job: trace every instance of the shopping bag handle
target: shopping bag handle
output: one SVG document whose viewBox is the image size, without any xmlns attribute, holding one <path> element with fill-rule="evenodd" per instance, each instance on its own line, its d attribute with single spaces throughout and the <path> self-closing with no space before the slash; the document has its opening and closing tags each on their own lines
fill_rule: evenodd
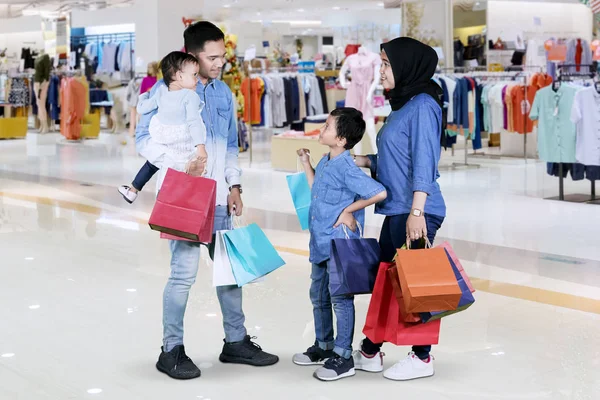
<svg viewBox="0 0 600 400">
<path fill-rule="evenodd" d="M 342 229 L 345 235 L 346 239 L 350 239 L 348 232 L 348 227 L 344 224 L 342 224 Z M 358 230 L 359 232 L 360 238 L 363 238 L 363 230 L 361 225 L 360 222 L 356 221 Z"/>
<path fill-rule="evenodd" d="M 198 157 L 195 157 L 191 159 L 186 163 L 185 172 L 187 174 L 189 174 L 190 168 L 190 166 L 193 162 L 198 160 Z M 206 163 L 202 174 L 201 177 L 205 177 L 208 173 L 207 166 L 208 163 Z"/>
<path fill-rule="evenodd" d="M 246 226 L 244 219 L 241 217 L 236 216 L 235 211 L 235 207 L 234 207 L 230 215 L 230 230 L 238 229 L 242 227 Z"/>
<path fill-rule="evenodd" d="M 433 247 L 428 237 L 424 237 L 420 239 L 425 242 L 425 248 L 428 249 L 432 248 Z M 411 248 L 411 245 L 412 241 L 407 235 L 405 246 L 404 245 L 402 249 L 404 249 L 404 247 L 408 250 L 412 249 Z"/>
</svg>

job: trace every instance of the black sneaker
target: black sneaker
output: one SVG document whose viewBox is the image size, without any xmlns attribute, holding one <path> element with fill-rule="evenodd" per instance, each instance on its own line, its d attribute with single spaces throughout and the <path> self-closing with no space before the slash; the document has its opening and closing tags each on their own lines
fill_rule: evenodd
<svg viewBox="0 0 600 400">
<path fill-rule="evenodd" d="M 346 359 L 334 353 L 334 356 L 326 361 L 323 367 L 320 368 L 314 373 L 314 377 L 322 381 L 335 381 L 343 378 L 350 377 L 355 375 L 354 361 L 352 357 Z"/>
<path fill-rule="evenodd" d="M 330 358 L 334 356 L 333 350 L 324 350 L 319 347 L 317 343 L 309 348 L 306 352 L 302 353 L 295 354 L 293 358 L 293 362 L 298 365 L 304 366 L 315 365 L 319 365 L 324 364 L 325 361 Z"/>
<path fill-rule="evenodd" d="M 162 352 L 156 365 L 157 369 L 171 377 L 171 378 L 183 380 L 196 378 L 201 376 L 201 371 L 186 354 L 183 345 L 178 345 L 169 352 L 164 352 L 164 348 L 161 347 Z"/>
<path fill-rule="evenodd" d="M 231 363 L 244 364 L 254 366 L 269 366 L 275 364 L 279 361 L 279 357 L 268 353 L 264 352 L 260 346 L 252 341 L 250 336 L 246 336 L 244 340 L 240 342 L 230 343 L 225 343 L 221 354 L 219 360 L 224 363 Z"/>
</svg>

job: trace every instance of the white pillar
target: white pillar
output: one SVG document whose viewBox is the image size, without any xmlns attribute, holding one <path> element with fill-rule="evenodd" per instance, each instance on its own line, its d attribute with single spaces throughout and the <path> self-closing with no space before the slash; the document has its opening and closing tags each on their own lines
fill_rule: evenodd
<svg viewBox="0 0 600 400">
<path fill-rule="evenodd" d="M 143 65 L 137 69 L 145 72 L 147 63 L 159 60 L 171 51 L 180 50 L 183 46 L 183 36 L 184 26 L 181 18 L 193 18 L 202 14 L 203 0 L 196 0 L 192 2 L 184 0 L 136 0 L 135 6 L 138 11 L 136 22 L 136 47 L 137 57 Z"/>
</svg>

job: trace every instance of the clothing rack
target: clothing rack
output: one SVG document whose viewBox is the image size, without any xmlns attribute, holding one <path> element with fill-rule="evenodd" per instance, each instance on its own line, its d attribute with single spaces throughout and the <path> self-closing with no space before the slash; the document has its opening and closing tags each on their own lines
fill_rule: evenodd
<svg viewBox="0 0 600 400">
<path fill-rule="evenodd" d="M 566 82 L 575 79 L 595 79 L 597 76 L 597 72 L 592 71 L 594 65 L 586 64 L 563 64 L 558 66 L 557 70 L 558 72 L 557 80 L 553 84 L 553 90 L 557 91 L 560 86 L 561 82 Z M 559 187 L 559 196 L 545 198 L 549 200 L 556 200 L 577 203 L 584 203 L 600 205 L 600 203 L 596 197 L 596 191 L 595 180 L 591 180 L 591 186 L 590 195 L 580 194 L 576 194 L 564 195 L 564 163 L 558 163 Z M 562 68 L 581 67 L 590 68 L 590 72 L 563 72 Z"/>
<path fill-rule="evenodd" d="M 128 80 L 131 80 L 135 75 L 135 60 L 134 55 L 135 37 L 135 33 L 131 32 L 124 32 L 122 33 L 116 33 L 92 35 L 85 35 L 71 36 L 70 40 L 72 45 L 85 45 L 91 43 L 96 43 L 98 47 L 105 43 L 116 42 L 127 42 L 131 43 L 130 61 L 131 69 Z"/>
</svg>

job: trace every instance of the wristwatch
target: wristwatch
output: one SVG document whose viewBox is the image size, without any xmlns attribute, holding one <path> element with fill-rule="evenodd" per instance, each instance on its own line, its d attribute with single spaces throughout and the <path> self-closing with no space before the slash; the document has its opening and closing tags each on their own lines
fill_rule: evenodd
<svg viewBox="0 0 600 400">
<path fill-rule="evenodd" d="M 238 189 L 241 195 L 243 193 L 242 186 L 238 184 L 234 185 L 232 185 L 229 189 L 230 193 L 232 189 Z"/>
<path fill-rule="evenodd" d="M 419 217 L 423 216 L 423 211 L 419 209 L 414 209 L 414 207 L 411 211 L 411 215 L 416 216 L 414 217 Z"/>
</svg>

